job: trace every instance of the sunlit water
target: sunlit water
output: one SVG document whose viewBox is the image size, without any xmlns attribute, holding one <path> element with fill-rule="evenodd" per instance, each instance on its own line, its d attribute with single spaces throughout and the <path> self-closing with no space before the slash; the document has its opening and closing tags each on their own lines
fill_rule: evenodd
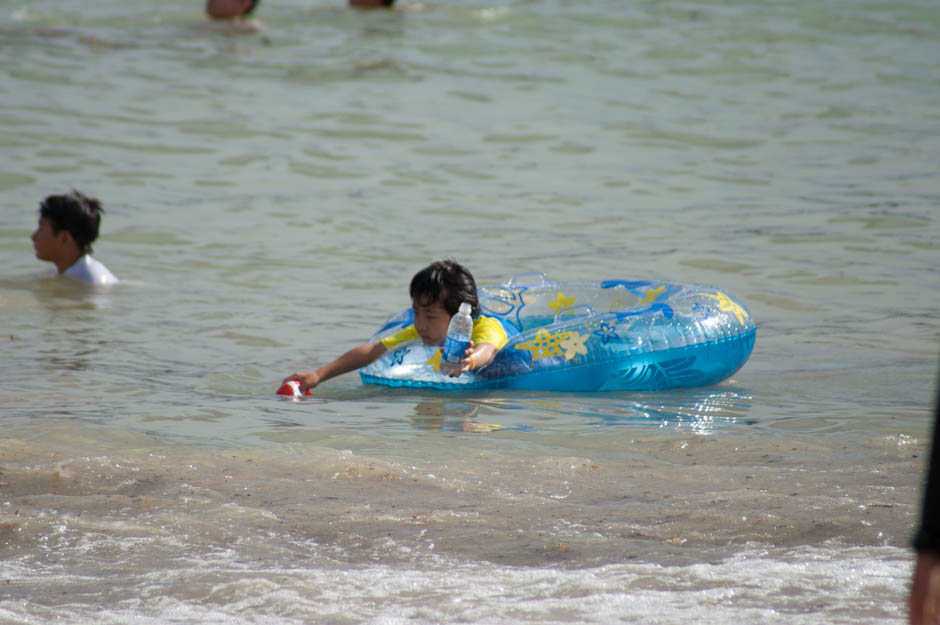
<svg viewBox="0 0 940 625">
<path fill-rule="evenodd" d="M 940 173 L 940 15 L 933 0 L 687 3 L 543 0 L 490 3 L 436 0 L 413 12 L 358 14 L 338 0 L 264 0 L 260 34 L 238 34 L 202 23 L 199 2 L 0 0 L 0 416 L 0 622 L 7 623 L 835 623 L 902 623 L 936 370 Z M 284 375 L 312 367 L 367 339 L 386 317 L 407 305 L 407 282 L 417 269 L 443 256 L 456 256 L 485 284 L 501 283 L 517 272 L 540 271 L 555 279 L 649 278 L 713 284 L 743 299 L 760 325 L 754 356 L 736 376 L 717 387 L 645 394 L 439 393 L 362 386 L 356 374 L 333 380 L 299 403 L 272 395 Z M 54 279 L 28 243 L 41 197 L 74 187 L 101 198 L 107 211 L 94 254 L 125 282 L 105 292 Z"/>
</svg>

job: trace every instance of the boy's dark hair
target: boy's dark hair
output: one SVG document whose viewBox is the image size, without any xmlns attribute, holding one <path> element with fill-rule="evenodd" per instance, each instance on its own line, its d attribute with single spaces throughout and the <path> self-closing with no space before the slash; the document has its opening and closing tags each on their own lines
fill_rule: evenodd
<svg viewBox="0 0 940 625">
<path fill-rule="evenodd" d="M 250 5 L 245 11 L 243 15 L 248 15 L 252 13 L 260 2 L 260 0 L 252 0 L 251 4 Z"/>
<path fill-rule="evenodd" d="M 97 199 L 88 197 L 74 189 L 71 193 L 62 195 L 50 195 L 43 200 L 39 207 L 40 216 L 49 220 L 54 232 L 68 231 L 83 254 L 90 254 L 92 250 L 92 242 L 98 237 L 101 215 L 104 211 Z"/>
<path fill-rule="evenodd" d="M 450 259 L 436 261 L 415 274 L 411 282 L 409 291 L 412 301 L 421 304 L 428 304 L 440 301 L 443 308 L 452 316 L 457 312 L 461 303 L 466 302 L 470 303 L 472 308 L 471 317 L 475 319 L 479 314 L 479 305 L 475 281 L 471 273 L 465 268 L 454 260 Z"/>
<path fill-rule="evenodd" d="M 391 7 L 393 5 L 395 0 L 383 0 L 383 6 L 387 7 Z"/>
</svg>

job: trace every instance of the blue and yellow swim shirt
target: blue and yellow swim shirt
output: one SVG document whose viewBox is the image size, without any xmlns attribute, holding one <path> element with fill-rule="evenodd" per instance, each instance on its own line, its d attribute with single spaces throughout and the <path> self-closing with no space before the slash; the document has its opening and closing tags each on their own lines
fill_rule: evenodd
<svg viewBox="0 0 940 625">
<path fill-rule="evenodd" d="M 471 339 L 474 345 L 482 343 L 492 343 L 498 350 L 508 342 L 507 334 L 502 324 L 497 319 L 480 315 L 474 321 Z M 389 350 L 396 346 L 409 341 L 421 339 L 413 324 L 393 334 L 379 339 L 384 347 Z"/>
</svg>

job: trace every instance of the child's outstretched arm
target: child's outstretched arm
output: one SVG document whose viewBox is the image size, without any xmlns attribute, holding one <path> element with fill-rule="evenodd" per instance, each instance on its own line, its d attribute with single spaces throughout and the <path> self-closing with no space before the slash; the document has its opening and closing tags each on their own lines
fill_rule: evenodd
<svg viewBox="0 0 940 625">
<path fill-rule="evenodd" d="M 292 380 L 299 382 L 301 394 L 315 387 L 320 383 L 336 376 L 349 372 L 367 365 L 379 358 L 386 350 L 385 346 L 380 342 L 361 345 L 351 349 L 333 361 L 313 371 L 304 373 L 295 373 L 284 379 L 282 384 Z"/>
</svg>

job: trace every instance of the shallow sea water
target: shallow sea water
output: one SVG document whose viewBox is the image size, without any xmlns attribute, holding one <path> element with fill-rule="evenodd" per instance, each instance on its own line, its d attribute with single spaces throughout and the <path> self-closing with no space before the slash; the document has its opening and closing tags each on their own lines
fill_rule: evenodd
<svg viewBox="0 0 940 625">
<path fill-rule="evenodd" d="M 54 0 L 0 0 L 0 395 L 0 623 L 143 623 L 902 623 L 939 352 L 937 309 L 940 186 L 940 17 L 932 0 L 685 3 L 543 0 L 487 4 L 441 0 L 393 13 L 355 13 L 338 0 L 267 0 L 258 7 L 264 30 L 244 35 L 201 21 L 200 3 L 175 0 L 154 6 L 92 0 L 64 8 Z M 286 374 L 310 368 L 367 339 L 386 317 L 406 306 L 409 276 L 444 255 L 466 263 L 481 284 L 497 284 L 520 272 L 541 271 L 553 279 L 649 278 L 713 284 L 743 299 L 760 325 L 754 354 L 741 371 L 719 386 L 655 393 L 436 393 L 363 386 L 355 374 L 328 382 L 306 401 L 285 401 L 272 393 Z M 94 255 L 125 281 L 114 289 L 94 291 L 53 278 L 28 243 L 41 197 L 74 187 L 103 199 L 106 212 Z"/>
</svg>

